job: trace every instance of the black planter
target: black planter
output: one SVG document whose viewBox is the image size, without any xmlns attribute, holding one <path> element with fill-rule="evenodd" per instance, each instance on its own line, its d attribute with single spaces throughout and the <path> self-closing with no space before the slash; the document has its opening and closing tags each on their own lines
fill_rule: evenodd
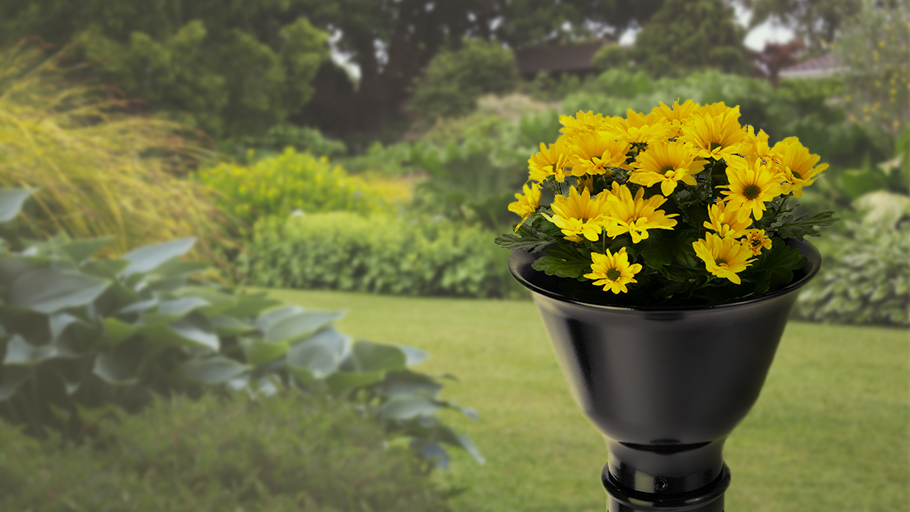
<svg viewBox="0 0 910 512">
<path fill-rule="evenodd" d="M 800 288 L 816 274 L 822 261 L 818 252 L 809 242 L 789 241 L 808 261 L 788 286 L 756 299 L 715 306 L 662 308 L 605 306 L 577 301 L 560 293 L 557 279 L 530 268 L 535 256 L 513 251 L 509 268 L 516 279 L 531 291 L 543 319 L 553 347 L 576 404 L 607 439 L 608 461 L 602 472 L 602 482 L 608 493 L 608 512 L 682 511 L 723 512 L 723 494 L 731 480 L 722 456 L 723 442 L 756 402 Z"/>
</svg>

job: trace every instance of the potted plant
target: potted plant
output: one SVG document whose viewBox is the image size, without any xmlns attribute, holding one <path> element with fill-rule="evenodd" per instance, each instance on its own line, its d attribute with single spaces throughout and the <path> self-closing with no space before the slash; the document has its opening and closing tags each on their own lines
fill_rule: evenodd
<svg viewBox="0 0 910 512">
<path fill-rule="evenodd" d="M 510 271 L 532 293 L 576 403 L 608 440 L 608 460 L 602 474 L 610 511 L 724 511 L 723 494 L 731 479 L 722 457 L 723 442 L 757 400 L 799 289 L 819 271 L 821 256 L 804 238 L 835 221 L 831 212 L 799 213 L 792 201 L 828 167 L 792 136 L 770 146 L 767 133 L 739 123 L 740 109 L 719 103 L 702 106 L 690 100 L 656 107 L 648 115 L 629 110 L 625 118 L 578 112 L 574 117 L 560 116 L 562 136 L 529 159 L 529 181 L 508 209 L 522 216 L 514 232 L 497 238 L 498 245 L 511 250 Z"/>
</svg>

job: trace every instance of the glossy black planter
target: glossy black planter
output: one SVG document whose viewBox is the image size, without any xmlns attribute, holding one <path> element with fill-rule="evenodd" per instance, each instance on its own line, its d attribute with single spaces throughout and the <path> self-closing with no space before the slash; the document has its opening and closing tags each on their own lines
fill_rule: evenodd
<svg viewBox="0 0 910 512">
<path fill-rule="evenodd" d="M 666 308 L 659 309 L 604 306 L 578 301 L 559 293 L 558 280 L 530 268 L 535 256 L 513 251 L 509 268 L 516 279 L 531 291 L 576 404 L 607 439 L 608 461 L 602 473 L 602 482 L 608 493 L 608 512 L 723 512 L 723 494 L 730 482 L 730 473 L 722 459 L 723 442 L 756 402 L 768 372 L 799 289 L 817 273 L 822 259 L 812 244 L 793 240 L 789 242 L 809 261 L 795 276 L 793 282 L 780 290 L 752 300 L 715 306 Z"/>
</svg>

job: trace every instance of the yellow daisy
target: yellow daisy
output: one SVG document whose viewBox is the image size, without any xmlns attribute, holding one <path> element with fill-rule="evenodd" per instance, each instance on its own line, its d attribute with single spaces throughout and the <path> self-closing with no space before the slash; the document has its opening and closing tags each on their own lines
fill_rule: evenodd
<svg viewBox="0 0 910 512">
<path fill-rule="evenodd" d="M 626 118 L 614 117 L 607 119 L 605 123 L 606 129 L 612 136 L 629 143 L 643 143 L 648 144 L 658 142 L 664 142 L 675 135 L 676 129 L 669 120 L 660 113 L 652 113 L 645 115 L 629 109 Z"/>
<path fill-rule="evenodd" d="M 595 114 L 591 111 L 585 112 L 579 110 L 574 117 L 562 115 L 558 117 L 563 127 L 559 131 L 567 136 L 573 136 L 604 130 L 604 116 L 601 114 Z"/>
<path fill-rule="evenodd" d="M 729 237 L 738 238 L 744 234 L 751 223 L 751 219 L 746 215 L 741 216 L 739 210 L 728 206 L 727 202 L 720 200 L 709 207 L 709 216 L 710 220 L 703 223 L 704 227 L 712 230 L 722 237 Z"/>
<path fill-rule="evenodd" d="M 622 247 L 616 254 L 612 254 L 608 249 L 605 254 L 592 253 L 591 273 L 585 274 L 584 277 L 594 280 L 594 286 L 604 286 L 603 291 L 611 291 L 615 294 L 628 292 L 626 284 L 637 283 L 633 276 L 642 270 L 642 264 L 630 264 L 626 248 Z"/>
<path fill-rule="evenodd" d="M 741 242 L 745 247 L 749 249 L 752 254 L 756 256 L 760 255 L 762 249 L 771 249 L 772 245 L 771 239 L 765 235 L 765 230 L 753 229 L 746 230 L 746 237 L 741 240 Z"/>
<path fill-rule="evenodd" d="M 517 231 L 528 217 L 539 209 L 541 194 L 541 189 L 540 185 L 535 183 L 530 185 L 526 184 L 523 187 L 524 194 L 515 193 L 515 197 L 518 201 L 508 204 L 508 210 L 521 216 L 521 220 L 514 230 Z"/>
<path fill-rule="evenodd" d="M 721 187 L 729 189 L 722 192 L 729 202 L 728 207 L 741 210 L 739 214 L 743 218 L 748 216 L 750 210 L 755 220 L 760 220 L 766 208 L 765 203 L 782 194 L 782 188 L 780 184 L 784 179 L 783 175 L 773 168 L 773 164 L 765 163 L 759 159 L 747 160 L 743 158 L 735 157 L 727 160 L 726 174 L 730 184 Z"/>
<path fill-rule="evenodd" d="M 553 217 L 544 213 L 545 218 L 561 229 L 565 239 L 576 242 L 582 241 L 581 236 L 591 241 L 597 241 L 603 230 L 603 221 L 609 211 L 605 200 L 606 194 L 600 194 L 592 199 L 589 190 L 583 189 L 580 195 L 575 187 L 571 186 L 568 196 L 557 195 L 550 207 L 554 213 Z"/>
<path fill-rule="evenodd" d="M 682 127 L 682 133 L 677 140 L 691 145 L 698 149 L 698 156 L 705 158 L 714 158 L 718 160 L 735 155 L 741 152 L 741 148 L 746 139 L 746 135 L 737 121 L 739 114 L 738 110 L 729 109 L 724 113 L 714 116 L 707 116 L 693 115 Z"/>
<path fill-rule="evenodd" d="M 706 233 L 706 238 L 693 242 L 693 247 L 697 256 L 705 262 L 706 268 L 712 275 L 721 278 L 725 278 L 736 284 L 741 284 L 741 279 L 737 274 L 749 267 L 754 259 L 748 259 L 752 251 L 732 237 L 722 238 L 713 233 Z"/>
<path fill-rule="evenodd" d="M 802 187 L 810 185 L 819 177 L 824 170 L 828 168 L 828 164 L 818 164 L 821 156 L 814 154 L 810 154 L 808 149 L 803 146 L 796 137 L 789 137 L 774 145 L 774 150 L 777 151 L 780 167 L 784 172 L 785 181 L 783 188 L 783 194 L 792 192 L 795 197 L 802 197 Z"/>
<path fill-rule="evenodd" d="M 760 158 L 766 162 L 772 162 L 777 160 L 777 152 L 768 146 L 769 135 L 761 129 L 756 135 L 753 126 L 748 125 L 743 128 L 746 134 L 746 141 L 743 147 L 743 155 L 748 159 Z"/>
<path fill-rule="evenodd" d="M 680 106 L 678 99 L 672 103 L 672 107 L 668 106 L 662 102 L 658 102 L 660 106 L 652 108 L 652 113 L 657 113 L 665 117 L 676 129 L 673 138 L 682 133 L 681 128 L 682 124 L 686 122 L 692 115 L 700 109 L 700 105 L 692 100 L 687 100 Z"/>
<path fill-rule="evenodd" d="M 530 179 L 535 181 L 542 182 L 550 176 L 554 176 L 556 181 L 561 183 L 565 181 L 565 167 L 567 167 L 568 156 L 568 148 L 564 137 L 560 137 L 556 142 L 547 148 L 544 143 L 540 143 L 540 151 L 531 157 L 528 161 L 529 167 Z"/>
<path fill-rule="evenodd" d="M 594 175 L 613 174 L 607 167 L 619 167 L 624 165 L 629 149 L 629 144 L 605 135 L 604 133 L 593 132 L 571 138 L 571 155 L 569 163 L 571 167 L 570 175 L 579 177 L 586 174 Z"/>
<path fill-rule="evenodd" d="M 712 117 L 732 115 L 737 120 L 740 116 L 739 106 L 730 107 L 726 106 L 724 102 L 716 102 L 718 103 L 709 104 L 702 106 L 694 115 L 705 117 Z"/>
<path fill-rule="evenodd" d="M 678 223 L 674 218 L 677 214 L 667 215 L 664 211 L 655 209 L 666 201 L 665 197 L 657 195 L 644 199 L 644 188 L 640 188 L 633 199 L 630 189 L 625 185 L 619 185 L 614 181 L 611 192 L 604 192 L 609 213 L 605 220 L 607 235 L 614 238 L 626 232 L 630 233 L 633 243 L 637 243 L 649 237 L 647 229 L 671 229 Z"/>
<path fill-rule="evenodd" d="M 629 178 L 630 182 L 649 187 L 657 183 L 661 183 L 661 191 L 664 196 L 671 194 L 675 189 L 679 180 L 691 186 L 698 184 L 692 176 L 703 170 L 706 161 L 697 158 L 697 154 L 690 147 L 678 142 L 658 142 L 649 145 L 646 151 L 639 154 L 632 165 L 634 169 Z"/>
</svg>

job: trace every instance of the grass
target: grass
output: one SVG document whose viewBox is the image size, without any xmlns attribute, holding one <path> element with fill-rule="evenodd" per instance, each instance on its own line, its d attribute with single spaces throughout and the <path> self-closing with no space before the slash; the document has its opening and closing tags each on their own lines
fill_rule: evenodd
<svg viewBox="0 0 910 512">
<path fill-rule="evenodd" d="M 338 324 L 340 329 L 356 338 L 409 345 L 428 351 L 432 357 L 419 367 L 423 372 L 456 374 L 461 383 L 448 383 L 441 396 L 480 411 L 479 423 L 453 414 L 445 418 L 472 438 L 488 460 L 482 467 L 465 455 L 454 454 L 451 470 L 435 475 L 440 482 L 468 488 L 452 502 L 458 512 L 514 511 L 567 512 L 605 510 L 605 495 L 598 478 L 607 455 L 601 435 L 589 426 L 570 398 L 536 310 L 531 302 L 386 297 L 347 293 L 274 290 L 273 297 L 312 309 L 348 309 L 348 313 Z M 756 512 L 875 511 L 905 510 L 910 495 L 910 332 L 897 329 L 792 323 L 788 327 L 759 402 L 726 443 L 725 459 L 732 471 L 733 484 L 726 494 L 727 510 Z"/>
</svg>

